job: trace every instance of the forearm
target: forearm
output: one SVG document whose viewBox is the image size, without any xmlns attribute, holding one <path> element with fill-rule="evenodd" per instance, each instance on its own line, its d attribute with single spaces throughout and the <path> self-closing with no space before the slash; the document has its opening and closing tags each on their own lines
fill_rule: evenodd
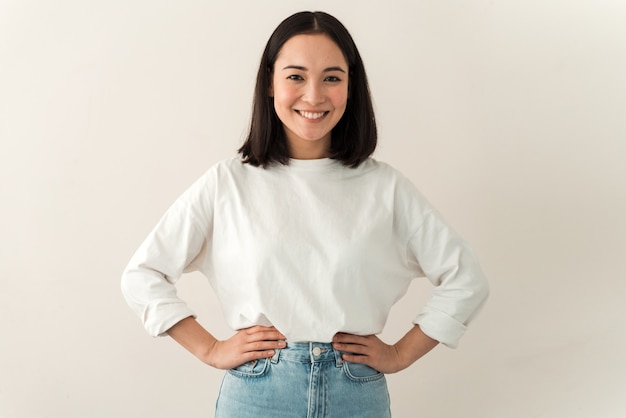
<svg viewBox="0 0 626 418">
<path fill-rule="evenodd" d="M 440 343 L 436 340 L 431 338 L 424 333 L 418 325 L 414 325 L 394 346 L 396 348 L 400 362 L 400 370 L 408 367 L 430 351 Z"/>
<path fill-rule="evenodd" d="M 202 361 L 208 363 L 209 354 L 218 340 L 204 328 L 192 317 L 187 317 L 170 328 L 167 332 L 168 335 L 186 349 Z"/>
<path fill-rule="evenodd" d="M 188 317 L 179 322 L 168 330 L 168 334 L 176 341 L 206 364 L 219 369 L 229 369 L 250 361 L 273 356 L 276 349 L 284 348 L 287 344 L 283 341 L 286 337 L 273 327 L 255 326 L 240 330 L 227 340 L 218 340 L 205 329 L 192 317 Z"/>
</svg>

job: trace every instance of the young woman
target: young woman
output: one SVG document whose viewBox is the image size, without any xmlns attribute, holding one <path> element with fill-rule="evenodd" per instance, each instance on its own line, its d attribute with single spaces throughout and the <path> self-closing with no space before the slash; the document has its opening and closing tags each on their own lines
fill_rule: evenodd
<svg viewBox="0 0 626 418">
<path fill-rule="evenodd" d="M 175 202 L 135 254 L 123 274 L 122 287 L 126 299 L 152 335 L 169 335 L 208 365 L 227 370 L 216 407 L 216 417 L 390 417 L 389 397 L 384 375 L 407 368 L 439 343 L 454 347 L 484 303 L 488 293 L 487 283 L 470 248 L 443 220 L 406 178 L 387 165 L 371 158 L 378 137 L 364 66 L 351 36 L 340 22 L 324 12 L 302 12 L 289 17 L 278 26 L 267 43 L 258 72 L 250 132 L 237 157 L 216 164 Z M 229 325 L 237 332 L 227 340 L 219 341 L 195 320 L 193 312 L 177 297 L 174 284 L 184 271 L 199 270 L 207 276 L 220 301 Z M 412 278 L 426 275 L 435 286 L 432 298 L 413 321 L 405 336 L 391 346 L 378 339 L 393 304 L 405 293 Z"/>
</svg>

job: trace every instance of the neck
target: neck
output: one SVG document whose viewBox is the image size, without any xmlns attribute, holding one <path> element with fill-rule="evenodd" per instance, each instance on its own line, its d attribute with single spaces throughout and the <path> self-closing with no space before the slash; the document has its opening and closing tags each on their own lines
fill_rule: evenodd
<svg viewBox="0 0 626 418">
<path fill-rule="evenodd" d="M 330 155 L 329 151 L 330 147 L 330 137 L 326 140 L 312 141 L 288 141 L 288 150 L 290 158 L 304 160 L 328 158 Z"/>
</svg>

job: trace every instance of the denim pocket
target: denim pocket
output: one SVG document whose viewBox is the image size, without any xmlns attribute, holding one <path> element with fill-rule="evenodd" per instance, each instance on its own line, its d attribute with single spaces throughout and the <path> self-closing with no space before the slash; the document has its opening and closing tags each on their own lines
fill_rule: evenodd
<svg viewBox="0 0 626 418">
<path fill-rule="evenodd" d="M 364 364 L 344 362 L 343 367 L 344 372 L 349 379 L 353 381 L 364 382 L 373 381 L 381 379 L 384 377 L 384 374 Z"/>
<path fill-rule="evenodd" d="M 270 363 L 269 359 L 263 358 L 264 359 L 253 360 L 231 369 L 227 371 L 233 375 L 239 377 L 250 377 L 254 378 L 263 376 L 267 373 L 269 369 Z"/>
</svg>

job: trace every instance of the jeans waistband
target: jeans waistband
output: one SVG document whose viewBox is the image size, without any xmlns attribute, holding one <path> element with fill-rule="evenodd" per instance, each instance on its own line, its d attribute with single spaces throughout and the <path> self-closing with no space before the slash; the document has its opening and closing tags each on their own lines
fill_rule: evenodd
<svg viewBox="0 0 626 418">
<path fill-rule="evenodd" d="M 291 342 L 287 341 L 287 347 L 282 349 L 276 349 L 274 355 L 271 360 L 274 364 L 282 360 L 305 363 L 334 362 L 337 367 L 341 367 L 343 363 L 341 356 L 341 352 L 333 348 L 331 343 L 305 342 Z"/>
</svg>

